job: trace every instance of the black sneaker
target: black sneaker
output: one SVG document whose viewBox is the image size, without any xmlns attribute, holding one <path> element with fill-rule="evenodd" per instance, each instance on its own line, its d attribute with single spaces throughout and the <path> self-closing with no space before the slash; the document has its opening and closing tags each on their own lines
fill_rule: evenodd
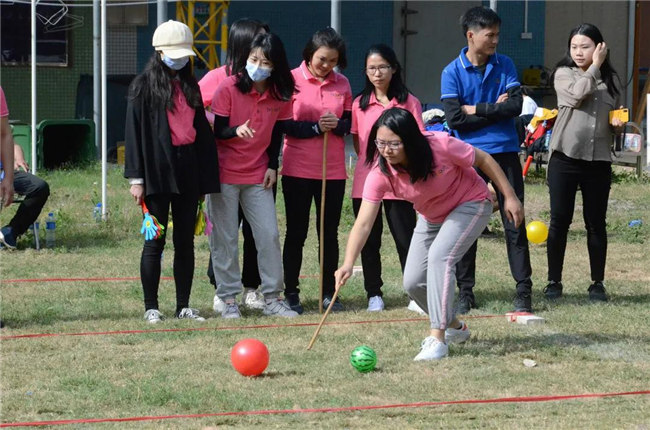
<svg viewBox="0 0 650 430">
<path fill-rule="evenodd" d="M 608 297 L 606 293 L 605 287 L 601 281 L 596 281 L 588 288 L 589 296 L 590 301 L 599 301 L 604 302 L 608 301 Z"/>
<path fill-rule="evenodd" d="M 456 309 L 456 313 L 461 315 L 465 315 L 469 313 L 472 308 L 476 308 L 475 300 L 473 296 L 467 295 L 461 295 L 459 297 Z"/>
<path fill-rule="evenodd" d="M 518 292 L 514 300 L 514 310 L 517 312 L 532 312 L 531 295 L 529 292 Z"/>
<path fill-rule="evenodd" d="M 552 300 L 558 299 L 562 296 L 563 286 L 561 282 L 550 281 L 544 289 L 543 291 L 547 299 Z"/>
<path fill-rule="evenodd" d="M 304 311 L 303 307 L 300 300 L 299 295 L 298 293 L 286 293 L 285 296 L 285 300 L 292 310 L 301 315 Z"/>
<path fill-rule="evenodd" d="M 339 312 L 344 310 L 344 307 L 339 300 L 338 296 L 332 306 L 331 312 Z M 326 310 L 329 306 L 332 300 L 333 299 L 329 296 L 324 296 L 323 301 L 323 309 Z"/>
</svg>

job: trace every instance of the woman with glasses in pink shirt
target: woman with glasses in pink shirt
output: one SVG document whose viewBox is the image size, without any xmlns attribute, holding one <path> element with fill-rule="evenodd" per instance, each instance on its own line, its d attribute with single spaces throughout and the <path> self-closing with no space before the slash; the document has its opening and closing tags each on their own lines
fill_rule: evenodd
<svg viewBox="0 0 650 430">
<path fill-rule="evenodd" d="M 320 240 L 320 211 L 321 199 L 325 198 L 323 243 L 318 244 L 324 248 L 323 305 L 328 307 L 334 293 L 334 272 L 337 268 L 339 255 L 338 230 L 345 190 L 346 173 L 344 136 L 349 132 L 352 102 L 351 88 L 347 78 L 333 68 L 343 69 L 347 65 L 345 43 L 338 33 L 331 27 L 315 32 L 304 48 L 302 65 L 292 71 L 297 90 L 293 97 L 293 119 L 287 123 L 285 129 L 286 137 L 283 151 L 282 186 L 286 211 L 286 234 L 283 253 L 285 296 L 291 308 L 300 314 L 303 310 L 298 289 L 303 247 L 308 233 L 311 204 L 313 200 L 316 206 L 316 228 Z M 324 133 L 328 133 L 328 139 L 326 160 L 323 160 Z M 322 196 L 322 168 L 326 168 L 325 196 Z M 333 311 L 344 310 L 338 298 L 332 307 Z"/>
<path fill-rule="evenodd" d="M 498 164 L 486 153 L 446 134 L 435 132 L 423 134 L 419 125 L 409 111 L 399 108 L 390 108 L 383 113 L 371 129 L 365 162 L 371 169 L 364 184 L 363 197 L 355 223 L 350 233 L 343 264 L 335 273 L 336 284 L 339 289 L 352 274 L 353 265 L 371 232 L 383 199 L 388 194 L 411 202 L 419 215 L 408 253 L 403 280 L 404 289 L 430 317 L 430 331 L 414 361 L 437 360 L 448 355 L 448 342 L 459 343 L 466 341 L 470 335 L 467 325 L 455 317 L 453 308 L 456 264 L 482 232 L 492 213 L 490 194 L 486 184 L 473 167 L 479 168 L 493 181 L 505 196 L 504 210 L 510 220 L 519 225 L 524 217 L 523 207 Z"/>
<path fill-rule="evenodd" d="M 364 163 L 369 134 L 374 123 L 385 110 L 394 107 L 398 107 L 411 111 L 421 130 L 425 130 L 422 120 L 422 110 L 420 101 L 409 92 L 402 79 L 402 69 L 393 50 L 385 44 L 373 45 L 367 52 L 365 59 L 365 87 L 354 101 L 352 109 L 352 123 L 351 130 L 358 159 L 355 169 L 352 189 L 353 209 L 356 217 L 359 211 L 364 184 L 370 168 Z M 381 209 L 374 223 L 373 228 L 361 254 L 365 288 L 368 300 L 368 311 L 382 311 L 384 307 L 381 288 L 383 286 L 381 258 L 380 253 L 383 224 Z M 399 199 L 388 192 L 382 203 L 389 228 L 395 242 L 401 266 L 403 271 L 413 230 L 416 223 L 416 216 L 412 203 Z M 421 311 L 413 301 L 408 309 Z"/>
</svg>

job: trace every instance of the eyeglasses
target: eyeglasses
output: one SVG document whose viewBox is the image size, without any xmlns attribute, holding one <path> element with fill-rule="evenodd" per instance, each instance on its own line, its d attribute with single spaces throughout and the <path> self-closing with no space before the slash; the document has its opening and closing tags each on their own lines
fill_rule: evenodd
<svg viewBox="0 0 650 430">
<path fill-rule="evenodd" d="M 377 148 L 381 150 L 382 149 L 383 149 L 387 146 L 392 150 L 396 150 L 400 149 L 403 145 L 403 142 L 399 141 L 385 141 L 377 139 L 374 142 Z"/>
<path fill-rule="evenodd" d="M 374 75 L 378 71 L 379 71 L 381 75 L 387 72 L 393 68 L 389 65 L 382 65 L 378 66 L 372 66 L 365 69 L 366 73 L 370 75 Z"/>
</svg>

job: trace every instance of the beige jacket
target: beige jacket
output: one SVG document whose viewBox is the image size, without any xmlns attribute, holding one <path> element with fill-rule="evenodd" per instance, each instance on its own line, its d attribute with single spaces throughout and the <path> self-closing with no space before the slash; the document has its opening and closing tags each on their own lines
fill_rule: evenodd
<svg viewBox="0 0 650 430">
<path fill-rule="evenodd" d="M 577 67 L 562 67 L 556 70 L 554 84 L 557 95 L 559 112 L 551 134 L 550 151 L 560 151 L 567 156 L 576 159 L 590 161 L 611 161 L 611 147 L 614 131 L 609 122 L 609 111 L 617 108 L 619 101 L 608 93 L 606 84 L 602 81 L 599 68 L 592 64 L 587 70 L 583 71 Z"/>
</svg>

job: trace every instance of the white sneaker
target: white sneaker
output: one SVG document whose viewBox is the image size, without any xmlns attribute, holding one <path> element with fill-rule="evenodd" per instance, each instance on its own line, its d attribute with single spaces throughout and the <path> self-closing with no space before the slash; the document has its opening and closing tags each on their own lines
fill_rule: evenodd
<svg viewBox="0 0 650 430">
<path fill-rule="evenodd" d="M 381 296 L 374 296 L 369 298 L 367 311 L 370 312 L 379 312 L 384 310 L 385 306 L 383 300 Z"/>
<path fill-rule="evenodd" d="M 150 309 L 146 311 L 144 315 L 144 319 L 148 322 L 152 324 L 155 324 L 159 322 L 164 318 L 162 314 L 156 309 Z"/>
<path fill-rule="evenodd" d="M 451 343 L 458 344 L 462 343 L 466 341 L 470 338 L 470 331 L 468 327 L 464 321 L 460 321 L 461 327 L 457 329 L 447 328 L 445 332 L 445 341 L 447 344 Z"/>
<path fill-rule="evenodd" d="M 410 300 L 409 304 L 407 307 L 408 310 L 415 312 L 421 315 L 426 315 L 426 313 L 414 300 Z"/>
<path fill-rule="evenodd" d="M 199 317 L 199 312 L 197 309 L 189 308 L 182 308 L 177 317 L 179 319 L 190 319 L 201 322 L 206 320 L 206 319 L 200 316 Z"/>
<path fill-rule="evenodd" d="M 234 319 L 242 317 L 237 304 L 234 300 L 230 303 L 225 301 L 224 305 L 224 309 L 221 314 L 222 318 L 229 319 Z"/>
<path fill-rule="evenodd" d="M 415 356 L 414 361 L 423 361 L 438 360 L 443 358 L 448 355 L 448 347 L 446 343 L 440 342 L 436 337 L 430 336 L 424 339 L 421 345 L 421 349 L 420 353 Z"/>
<path fill-rule="evenodd" d="M 265 302 L 263 313 L 268 316 L 278 316 L 282 317 L 291 318 L 298 316 L 298 313 L 292 310 L 288 304 L 281 298 L 274 298 Z"/>
<path fill-rule="evenodd" d="M 265 308 L 265 302 L 263 297 L 257 290 L 253 289 L 245 288 L 242 297 L 242 305 L 250 309 L 256 309 L 260 310 Z"/>
<path fill-rule="evenodd" d="M 224 311 L 226 306 L 224 302 L 220 299 L 216 293 L 216 289 L 213 301 L 213 309 L 215 313 L 220 314 Z"/>
</svg>

